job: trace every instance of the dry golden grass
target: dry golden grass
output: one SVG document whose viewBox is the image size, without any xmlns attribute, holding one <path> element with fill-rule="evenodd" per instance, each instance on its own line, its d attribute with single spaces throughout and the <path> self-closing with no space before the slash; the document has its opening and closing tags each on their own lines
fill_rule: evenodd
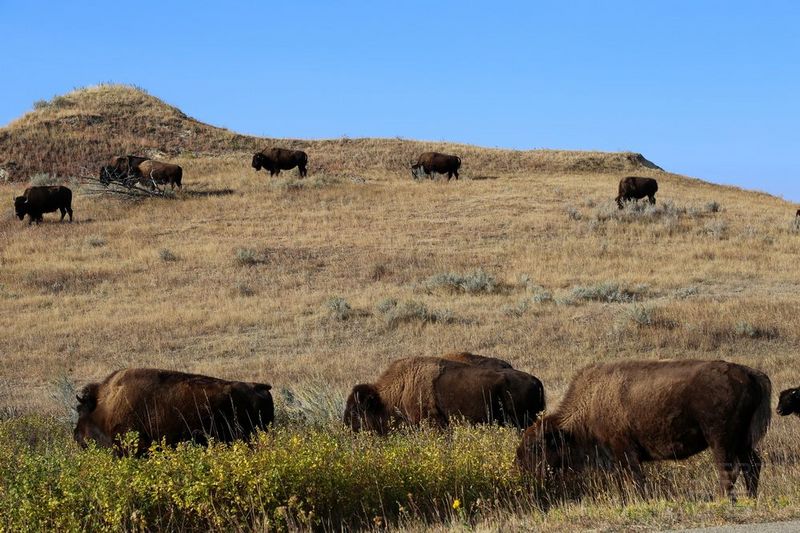
<svg viewBox="0 0 800 533">
<path fill-rule="evenodd" d="M 277 390 L 322 384 L 341 395 L 357 382 L 374 378 L 392 358 L 466 350 L 501 357 L 543 379 L 550 403 L 556 402 L 576 369 L 590 362 L 622 358 L 721 358 L 750 365 L 769 373 L 776 391 L 800 384 L 796 363 L 800 337 L 798 258 L 800 233 L 788 230 L 795 208 L 779 199 L 641 167 L 635 154 L 603 154 L 549 151 L 517 152 L 395 140 L 286 141 L 309 151 L 309 186 L 297 185 L 295 170 L 275 180 L 250 168 L 250 145 L 238 150 L 171 158 L 184 168 L 184 191 L 174 199 L 150 199 L 134 202 L 75 195 L 75 224 L 58 224 L 50 214 L 38 228 L 14 219 L 10 201 L 0 220 L 0 338 L 4 358 L 0 378 L 0 411 L 56 413 L 64 408 L 54 396 L 55 383 L 66 378 L 79 386 L 124 366 L 154 366 L 271 383 Z M 765 505 L 773 514 L 753 512 L 751 518 L 800 515 L 800 472 L 792 449 L 797 420 L 776 420 L 765 445 L 774 461 L 765 469 Z M 658 212 L 620 220 L 613 199 L 619 178 L 627 172 L 659 179 Z M 462 155 L 465 178 L 459 181 L 412 181 L 406 167 L 414 154 L 432 146 Z M 427 279 L 441 273 L 468 274 L 480 268 L 497 280 L 499 288 L 488 294 L 426 288 Z M 431 311 L 451 311 L 452 321 L 389 323 L 377 306 L 388 298 L 422 303 Z M 634 303 L 575 299 L 575 287 L 601 288 L 613 283 L 637 296 Z M 544 521 L 585 526 L 594 523 L 593 507 L 565 508 Z M 340 321 L 327 305 L 332 297 L 344 298 L 354 312 Z M 665 511 L 646 518 L 611 523 L 668 523 Z M 26 125 L 24 118 L 3 133 L 15 143 L 47 141 L 15 141 L 13 131 Z M 23 185 L 3 184 L 0 191 L 7 199 Z M 718 201 L 721 211 L 706 205 Z"/>
</svg>

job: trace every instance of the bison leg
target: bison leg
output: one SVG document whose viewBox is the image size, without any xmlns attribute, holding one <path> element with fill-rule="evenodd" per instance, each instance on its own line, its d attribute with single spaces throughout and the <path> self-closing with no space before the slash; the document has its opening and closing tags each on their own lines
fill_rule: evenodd
<svg viewBox="0 0 800 533">
<path fill-rule="evenodd" d="M 73 220 L 73 211 L 69 205 L 66 209 L 67 213 L 68 213 L 70 222 L 74 221 Z M 62 215 L 62 219 L 63 221 L 63 217 Z"/>
<path fill-rule="evenodd" d="M 745 484 L 748 492 L 748 496 L 752 498 L 756 498 L 762 464 L 762 460 L 759 454 L 754 450 L 750 450 L 749 452 L 745 453 L 740 456 L 740 461 Z"/>
<path fill-rule="evenodd" d="M 64 207 L 60 207 L 59 209 L 61 214 L 60 221 L 62 223 L 66 215 L 66 210 Z"/>
<path fill-rule="evenodd" d="M 618 208 L 621 210 L 624 208 L 622 196 L 618 196 L 616 199 L 616 203 L 618 204 Z"/>
<path fill-rule="evenodd" d="M 655 205 L 656 204 L 656 200 L 654 195 L 649 195 L 649 197 L 648 198 L 651 205 Z"/>
<path fill-rule="evenodd" d="M 645 493 L 645 479 L 640 460 L 635 452 L 631 451 L 615 452 L 615 470 L 618 477 L 619 488 L 623 496 L 626 496 L 625 485 L 626 480 L 633 484 L 637 493 L 643 497 Z"/>
<path fill-rule="evenodd" d="M 305 165 L 302 165 L 298 166 L 298 171 L 301 178 L 303 178 L 307 176 L 307 169 Z"/>
<path fill-rule="evenodd" d="M 459 178 L 459 175 L 457 169 L 455 172 L 454 170 L 454 175 L 456 180 L 460 179 Z"/>
<path fill-rule="evenodd" d="M 714 445 L 712 450 L 719 476 L 719 485 L 720 493 L 723 497 L 727 496 L 732 502 L 736 502 L 734 487 L 739 473 L 740 461 L 734 454 L 730 453 L 720 445 Z"/>
</svg>

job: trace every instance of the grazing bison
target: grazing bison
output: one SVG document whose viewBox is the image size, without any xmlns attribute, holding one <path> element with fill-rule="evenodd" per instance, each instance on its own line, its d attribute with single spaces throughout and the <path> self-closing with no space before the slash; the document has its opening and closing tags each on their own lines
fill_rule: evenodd
<svg viewBox="0 0 800 533">
<path fill-rule="evenodd" d="M 355 386 L 347 400 L 343 419 L 354 431 L 369 430 L 384 434 L 400 423 L 417 425 L 425 421 L 440 427 L 447 427 L 450 417 L 462 417 L 473 423 L 492 423 L 509 424 L 520 428 L 528 426 L 544 408 L 544 397 L 542 383 L 534 376 L 515 370 L 476 366 L 440 358 L 413 357 L 395 360 L 374 384 L 360 384 Z"/>
<path fill-rule="evenodd" d="M 150 160 L 145 160 L 138 165 L 134 174 L 143 185 L 149 185 L 153 190 L 156 184 L 164 185 L 169 184 L 173 190 L 176 186 L 181 190 L 182 168 L 178 165 Z"/>
<path fill-rule="evenodd" d="M 238 438 L 247 438 L 259 428 L 263 429 L 274 420 L 274 407 L 269 385 L 265 384 L 230 381 L 205 376 L 165 370 L 139 368 L 115 371 L 101 383 L 92 383 L 84 387 L 79 396 L 77 410 L 79 417 L 74 433 L 75 440 L 84 448 L 90 438 L 103 447 L 114 447 L 119 455 L 124 451 L 119 448 L 119 438 L 131 431 L 139 432 L 139 439 L 136 454 L 142 455 L 153 442 L 164 440 L 169 446 L 184 441 L 204 443 L 211 437 L 226 443 Z"/>
<path fill-rule="evenodd" d="M 652 178 L 640 177 L 625 177 L 619 181 L 618 196 L 615 198 L 620 210 L 623 208 L 623 202 L 648 197 L 650 203 L 654 205 L 656 202 L 655 195 L 658 190 L 658 185 L 656 180 Z"/>
<path fill-rule="evenodd" d="M 118 181 L 129 187 L 133 186 L 138 181 L 140 174 L 138 170 L 141 163 L 148 161 L 148 158 L 139 156 L 128 155 L 113 157 L 108 165 L 101 167 L 100 172 L 100 180 L 105 186 L 114 181 Z"/>
<path fill-rule="evenodd" d="M 454 176 L 459 179 L 458 171 L 461 165 L 461 160 L 459 157 L 435 152 L 428 152 L 421 154 L 418 158 L 417 163 L 412 165 L 412 176 L 417 177 L 419 168 L 421 167 L 426 177 L 431 178 L 431 173 L 447 174 L 448 181 Z"/>
<path fill-rule="evenodd" d="M 517 463 L 523 470 L 538 476 L 570 469 L 578 473 L 589 464 L 612 466 L 618 471 L 629 473 L 641 490 L 644 485 L 641 462 L 687 458 L 708 448 L 712 451 L 719 475 L 721 492 L 733 499 L 733 487 L 741 468 L 749 495 L 756 496 L 762 461 L 755 448 L 764 435 L 770 422 L 771 383 L 767 375 L 746 366 L 720 361 L 665 360 L 661 361 L 633 361 L 591 365 L 580 370 L 571 383 L 559 407 L 525 432 L 517 451 Z"/>
<path fill-rule="evenodd" d="M 73 212 L 71 207 L 72 195 L 72 191 L 68 188 L 64 186 L 37 186 L 26 188 L 22 195 L 15 198 L 14 203 L 16 215 L 22 221 L 27 213 L 29 217 L 29 224 L 35 221 L 39 224 L 43 219 L 43 213 L 55 212 L 60 209 L 61 215 L 60 221 L 63 221 L 66 214 L 69 214 L 70 223 L 73 219 Z"/>
<path fill-rule="evenodd" d="M 779 401 L 776 411 L 780 416 L 786 416 L 793 414 L 800 416 L 800 388 L 791 388 L 780 392 Z"/>
<path fill-rule="evenodd" d="M 303 151 L 278 148 L 273 148 L 255 153 L 252 160 L 252 167 L 257 171 L 263 168 L 269 171 L 271 176 L 279 174 L 281 170 L 290 170 L 296 166 L 301 177 L 307 176 L 307 165 L 308 159 L 307 154 Z"/>
</svg>

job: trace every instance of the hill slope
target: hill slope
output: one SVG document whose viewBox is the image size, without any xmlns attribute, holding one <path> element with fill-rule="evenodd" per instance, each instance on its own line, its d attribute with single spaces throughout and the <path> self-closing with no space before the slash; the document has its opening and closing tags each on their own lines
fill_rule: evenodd
<svg viewBox="0 0 800 533">
<path fill-rule="evenodd" d="M 36 495 L 22 505 L 9 499 L 16 490 L 0 490 L 0 516 L 17 508 L 80 518 L 97 498 L 92 472 L 107 472 L 105 459 L 91 472 L 70 439 L 69 422 L 51 422 L 62 437 L 57 445 L 19 415 L 43 413 L 70 420 L 76 389 L 122 367 L 159 367 L 272 384 L 284 443 L 307 427 L 320 436 L 340 435 L 343 399 L 355 383 L 373 381 L 393 358 L 468 350 L 505 359 L 543 380 L 549 406 L 555 406 L 578 367 L 597 361 L 670 358 L 727 359 L 765 370 L 776 391 L 800 383 L 797 360 L 800 347 L 799 275 L 800 231 L 790 204 L 772 196 L 723 187 L 649 168 L 636 154 L 504 150 L 396 140 L 277 141 L 243 137 L 195 121 L 143 93 L 128 88 L 102 87 L 76 92 L 24 116 L 2 132 L 3 151 L 13 144 L 18 178 L 51 167 L 68 175 L 118 152 L 156 150 L 184 167 L 184 190 L 174 196 L 133 201 L 90 194 L 90 187 L 75 186 L 75 222 L 59 224 L 51 213 L 39 227 L 15 219 L 8 198 L 22 189 L 22 183 L 0 183 L 0 195 L 7 199 L 0 216 L 0 472 L 40 472 L 41 485 L 18 484 Z M 657 499 L 638 502 L 598 484 L 596 496 L 550 511 L 523 503 L 508 527 L 492 523 L 488 529 L 620 529 L 800 516 L 800 462 L 797 419 L 776 417 L 763 445 L 765 462 L 759 501 L 744 500 L 735 506 L 697 503 L 715 492 L 717 482 L 707 453 L 694 461 L 653 466 L 647 470 Z M 467 448 L 437 433 L 431 437 L 453 454 L 441 456 L 441 472 L 450 471 L 452 456 L 468 471 L 512 472 L 516 436 L 489 428 Z M 300 181 L 293 170 L 276 179 L 250 168 L 249 150 L 276 142 L 309 150 L 309 178 Z M 464 160 L 465 177 L 493 176 L 498 179 L 411 181 L 406 165 L 416 152 L 431 148 L 458 152 Z M 621 171 L 659 177 L 658 205 L 618 210 L 613 201 Z M 76 460 L 77 470 L 38 470 L 8 451 L 29 449 L 40 442 L 42 464 L 53 465 L 51 449 Z M 72 483 L 69 472 L 91 495 L 74 497 L 75 513 L 53 506 L 53 481 Z M 187 482 L 187 493 L 205 509 L 219 509 L 219 494 Z M 399 459 L 392 471 L 414 485 L 414 502 L 432 500 L 405 472 L 414 464 Z M 308 461 L 296 471 L 311 473 L 308 495 L 327 486 L 326 469 L 308 468 Z M 129 470 L 120 470 L 120 483 L 102 483 L 116 507 L 118 487 L 131 485 Z M 259 502 L 235 507 L 244 523 L 264 512 Z M 259 493 L 263 477 L 239 478 L 249 493 Z M 391 486 L 387 478 L 367 478 L 359 487 Z M 462 483 L 442 477 L 446 495 Z M 170 514 L 172 504 L 147 506 Z M 241 529 L 264 529 L 266 522 Z"/>
<path fill-rule="evenodd" d="M 228 152 L 251 152 L 275 144 L 310 151 L 311 167 L 328 173 L 377 171 L 407 174 L 406 168 L 419 152 L 426 150 L 457 151 L 465 161 L 465 170 L 473 174 L 530 171 L 588 172 L 593 171 L 625 172 L 645 168 L 658 168 L 638 154 L 542 150 L 525 151 L 484 149 L 471 146 L 384 139 L 342 139 L 317 141 L 277 140 L 241 135 L 202 123 L 137 88 L 121 85 L 102 85 L 74 91 L 35 105 L 35 109 L 0 131 L 0 167 L 9 181 L 21 181 L 40 171 L 59 176 L 75 176 L 93 172 L 113 155 L 129 153 L 147 154 L 157 158 L 176 157 L 182 154 L 203 155 L 218 155 Z"/>
</svg>

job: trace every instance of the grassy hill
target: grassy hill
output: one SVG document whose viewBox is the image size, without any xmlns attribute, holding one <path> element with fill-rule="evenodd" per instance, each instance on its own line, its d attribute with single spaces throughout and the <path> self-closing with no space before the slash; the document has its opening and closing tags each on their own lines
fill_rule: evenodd
<svg viewBox="0 0 800 533">
<path fill-rule="evenodd" d="M 187 116 L 179 110 L 137 88 L 121 85 L 102 85 L 74 91 L 34 105 L 34 110 L 0 130 L 0 167 L 9 181 L 23 181 L 40 171 L 63 177 L 96 174 L 98 167 L 113 156 L 128 153 L 145 154 L 155 157 L 207 157 L 239 152 L 251 152 L 275 145 L 310 151 L 311 168 L 321 172 L 336 173 L 347 172 L 372 175 L 401 174 L 406 177 L 408 167 L 417 154 L 430 149 L 457 151 L 469 160 L 467 172 L 474 175 L 548 170 L 570 172 L 604 171 L 615 172 L 633 171 L 640 168 L 658 168 L 638 154 L 537 150 L 529 151 L 491 150 L 462 145 L 381 139 L 343 139 L 312 141 L 266 139 L 241 135 L 205 124 Z"/>
<path fill-rule="evenodd" d="M 140 91 L 126 87 L 102 86 L 75 92 L 40 106 L 0 132 L 0 164 L 15 182 L 0 185 L 6 198 L 21 190 L 28 176 L 45 171 L 67 179 L 119 152 L 151 152 L 184 166 L 184 191 L 174 197 L 133 201 L 88 195 L 75 184 L 75 224 L 57 224 L 51 214 L 39 228 L 13 219 L 10 202 L 0 221 L 0 333 L 4 362 L 0 375 L 0 413 L 11 422 L 31 412 L 69 419 L 74 388 L 125 366 L 155 366 L 272 383 L 281 420 L 327 427 L 344 442 L 335 422 L 345 394 L 357 382 L 372 380 L 392 358 L 466 350 L 501 357 L 541 378 L 553 406 L 576 369 L 592 361 L 626 358 L 725 358 L 767 371 L 776 391 L 800 384 L 796 363 L 800 340 L 798 256 L 800 237 L 792 206 L 776 197 L 716 185 L 659 170 L 637 154 L 551 151 L 515 151 L 401 140 L 343 139 L 324 141 L 275 140 L 247 137 L 202 124 Z M 749 520 L 800 515 L 797 420 L 776 419 L 765 443 L 767 458 L 759 501 L 732 506 L 715 503 L 664 504 L 668 501 L 696 502 L 713 493 L 716 481 L 706 458 L 678 465 L 662 464 L 647 471 L 663 498 L 622 506 L 613 486 L 578 505 L 567 504 L 554 515 L 535 505 L 497 507 L 469 519 L 510 526 L 611 527 Z M 272 144 L 300 147 L 310 153 L 309 179 L 298 181 L 294 170 L 274 179 L 250 169 L 250 151 Z M 416 153 L 431 148 L 461 154 L 465 180 L 411 181 L 407 166 Z M 613 202 L 619 177 L 631 172 L 659 179 L 658 205 L 617 210 Z M 467 454 L 499 453 L 497 468 L 510 468 L 514 436 L 468 436 Z M 47 442 L 14 426 L 9 447 L 36 451 Z M 56 449 L 71 461 L 79 453 L 69 444 L 66 423 Z M 436 498 L 459 491 L 442 484 Z M 444 516 L 445 523 L 462 520 L 457 513 Z"/>
</svg>

